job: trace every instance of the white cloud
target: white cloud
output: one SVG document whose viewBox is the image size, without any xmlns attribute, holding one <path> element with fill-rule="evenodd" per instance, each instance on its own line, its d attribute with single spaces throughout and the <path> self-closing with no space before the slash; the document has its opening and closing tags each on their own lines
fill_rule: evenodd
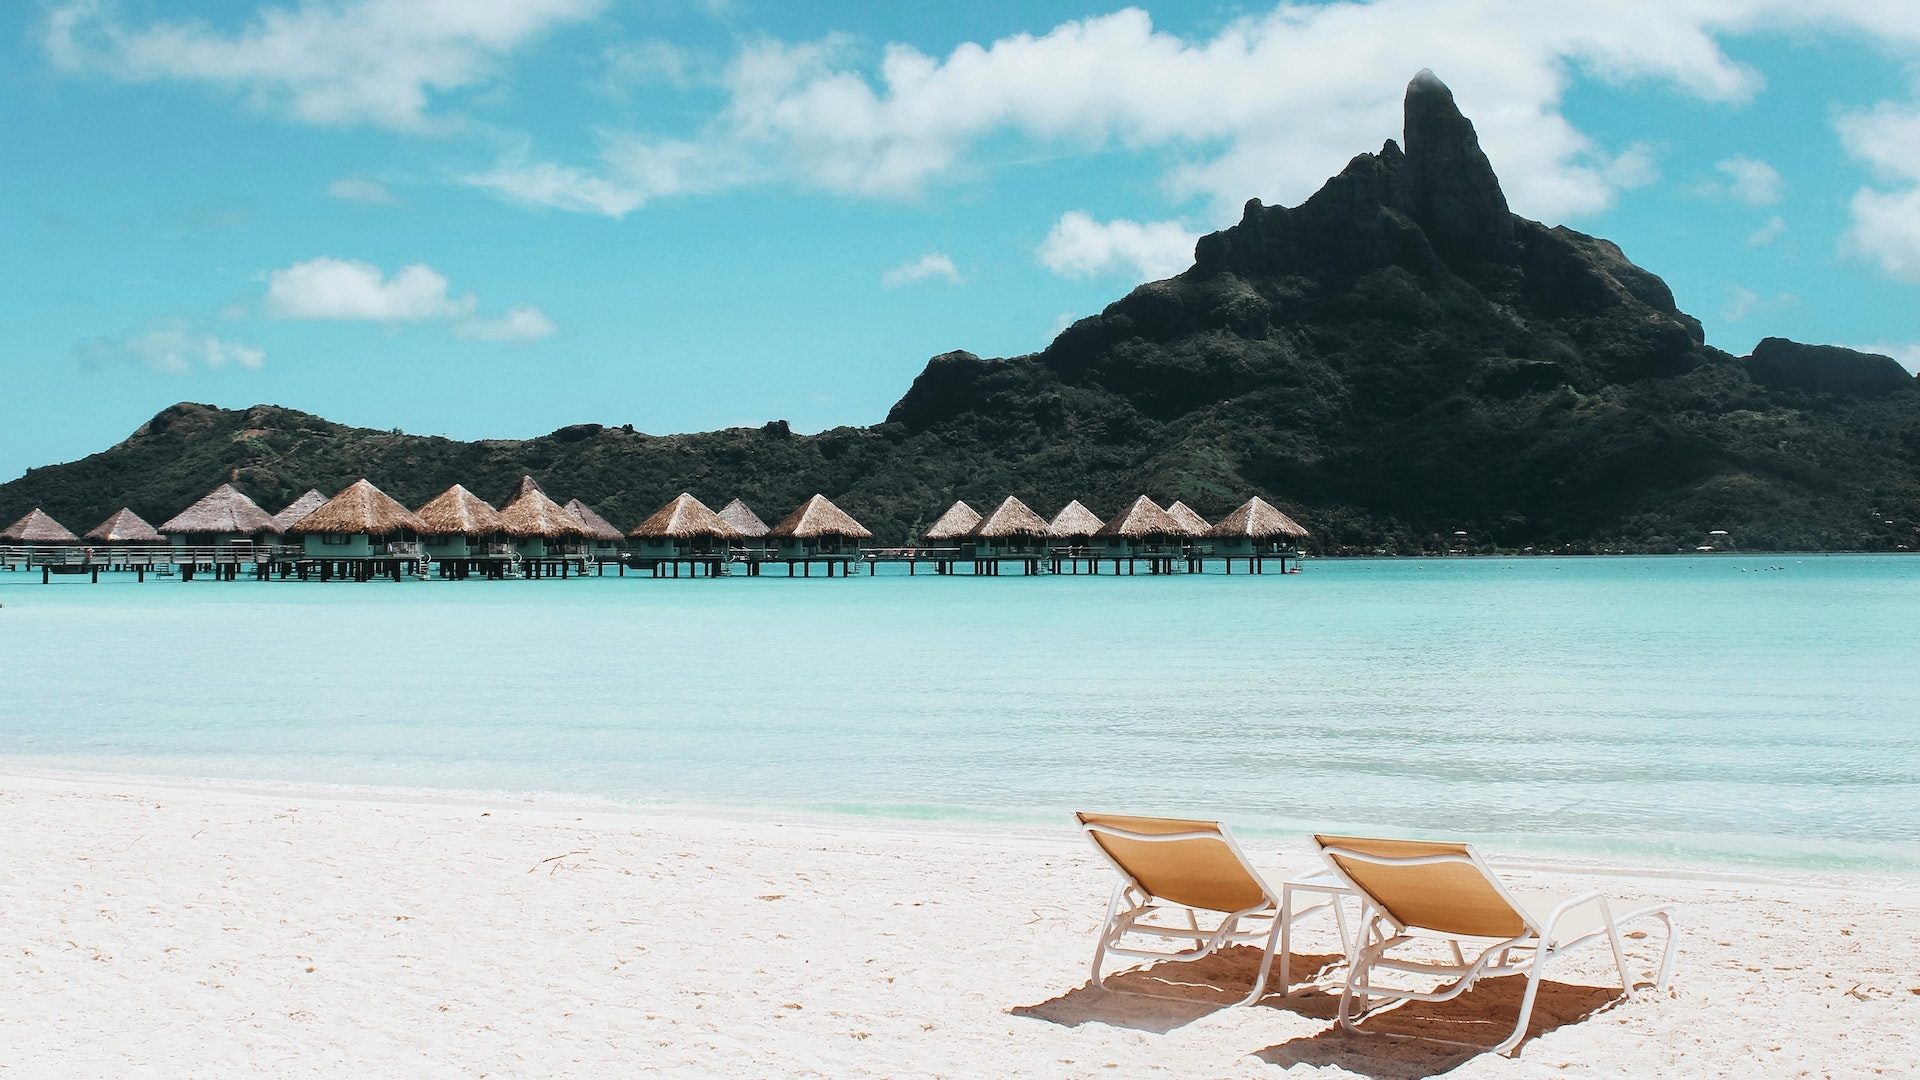
<svg viewBox="0 0 1920 1080">
<path fill-rule="evenodd" d="M 1066 153 L 1116 148 L 1173 157 L 1164 181 L 1173 197 L 1205 199 L 1215 220 L 1226 220 L 1249 195 L 1274 203 L 1297 203 L 1362 147 L 1399 134 L 1400 90 L 1411 73 L 1428 65 L 1451 78 L 1519 212 L 1552 220 L 1605 210 L 1622 190 L 1651 181 L 1654 161 L 1647 146 L 1607 147 L 1573 126 L 1560 107 L 1578 72 L 1617 84 L 1645 82 L 1712 102 L 1744 103 L 1760 88 L 1760 74 L 1724 53 L 1720 40 L 1764 30 L 1870 34 L 1889 46 L 1920 44 L 1920 6 L 1781 0 L 1735 0 L 1599 5 L 1564 0 L 1502 7 L 1499 35 L 1465 31 L 1485 20 L 1486 0 L 1339 0 L 1317 5 L 1284 4 L 1192 38 L 1158 31 L 1137 8 L 955 48 L 942 57 L 896 43 L 872 57 L 844 36 L 800 43 L 761 40 L 742 48 L 724 75 L 727 104 L 681 145 L 628 135 L 624 156 L 606 151 L 590 166 L 517 162 L 473 181 L 524 201 L 616 216 L 667 195 L 779 181 L 858 197 L 912 198 L 940 179 L 978 170 L 979 157 L 1019 141 Z M 642 148 L 664 155 L 678 167 L 636 169 L 651 158 Z"/>
<path fill-rule="evenodd" d="M 549 337 L 557 331 L 557 327 L 549 317 L 537 307 L 522 305 L 508 309 L 502 316 L 495 318 L 471 318 L 455 323 L 452 328 L 453 335 L 461 339 L 513 343 L 526 343 Z"/>
<path fill-rule="evenodd" d="M 1101 223 L 1082 211 L 1069 211 L 1058 220 L 1035 252 L 1047 268 L 1061 277 L 1077 278 L 1124 273 L 1138 280 L 1155 280 L 1175 275 L 1191 266 L 1197 235 L 1175 221 L 1139 222 L 1121 219 Z"/>
<path fill-rule="evenodd" d="M 270 272 L 264 308 L 273 318 L 405 322 L 451 319 L 470 315 L 478 304 L 472 293 L 457 298 L 449 296 L 447 278 L 425 264 L 408 265 L 386 278 L 377 266 L 366 262 L 319 257 Z"/>
<path fill-rule="evenodd" d="M 129 25 L 112 4 L 78 0 L 53 7 L 45 21 L 40 44 L 55 67 L 68 73 L 100 74 L 130 82 L 176 81 L 202 84 L 231 91 L 253 106 L 317 124 L 346 125 L 365 123 L 402 130 L 426 130 L 442 120 L 429 111 L 437 100 L 495 79 L 505 57 L 555 25 L 579 21 L 599 11 L 606 0 L 341 0 L 261 7 L 243 26 L 228 32 L 197 18 Z"/>
<path fill-rule="evenodd" d="M 344 177 L 331 182 L 326 190 L 329 196 L 338 200 L 379 205 L 394 205 L 399 201 L 385 185 L 376 180 L 354 177 Z"/>
<path fill-rule="evenodd" d="M 498 316 L 478 315 L 478 298 L 471 293 L 453 295 L 447 277 L 427 264 L 404 266 L 388 276 L 372 263 L 321 256 L 269 272 L 263 306 L 264 314 L 275 319 L 363 321 L 387 323 L 448 322 L 452 336 L 466 340 L 525 343 L 550 337 L 558 328 L 542 310 L 530 305 L 516 305 Z"/>
<path fill-rule="evenodd" d="M 1873 344 L 1850 346 L 1858 351 L 1890 356 L 1911 372 L 1920 373 L 1920 342 L 1894 343 L 1884 341 Z"/>
<path fill-rule="evenodd" d="M 1853 256 L 1877 265 L 1882 272 L 1898 281 L 1920 283 L 1920 186 L 1892 192 L 1864 188 L 1857 191 L 1850 203 L 1851 224 L 1842 239 L 1842 250 Z"/>
<path fill-rule="evenodd" d="M 1844 253 L 1877 265 L 1882 272 L 1899 281 L 1920 283 L 1920 101 L 1905 103 L 1883 102 L 1870 109 L 1842 114 L 1835 123 L 1848 155 L 1868 165 L 1878 176 L 1901 187 L 1891 190 L 1862 186 L 1850 201 L 1850 224 L 1840 243 Z"/>
<path fill-rule="evenodd" d="M 618 99 L 626 100 L 636 87 L 657 86 L 686 89 L 695 83 L 695 64 L 688 53 L 670 41 L 652 39 L 614 44 L 602 52 L 603 71 L 596 85 L 601 92 Z"/>
<path fill-rule="evenodd" d="M 132 361 L 164 374 L 185 375 L 194 371 L 233 368 L 256 370 L 263 366 L 266 358 L 264 350 L 195 330 L 182 318 L 164 318 L 149 324 L 145 330 L 124 339 L 97 339 L 82 346 L 80 351 L 85 358 L 95 361 Z"/>
<path fill-rule="evenodd" d="M 1784 180 L 1768 162 L 1743 156 L 1736 156 L 1716 163 L 1716 169 L 1727 177 L 1726 192 L 1734 199 L 1749 206 L 1762 206 L 1777 203 L 1783 198 Z"/>
<path fill-rule="evenodd" d="M 1772 215 L 1747 236 L 1746 243 L 1747 247 L 1763 247 L 1771 244 L 1786 232 L 1788 226 L 1784 218 L 1778 215 Z"/>
<path fill-rule="evenodd" d="M 963 284 L 963 278 L 950 257 L 942 253 L 929 253 L 885 271 L 880 278 L 884 287 L 893 288 L 908 284 L 932 280 L 938 280 L 950 285 Z"/>
<path fill-rule="evenodd" d="M 1740 322 L 1750 315 L 1784 310 L 1798 305 L 1800 297 L 1792 293 L 1780 293 L 1770 297 L 1765 297 L 1751 289 L 1733 284 L 1725 289 L 1726 298 L 1719 313 L 1727 322 Z"/>
</svg>

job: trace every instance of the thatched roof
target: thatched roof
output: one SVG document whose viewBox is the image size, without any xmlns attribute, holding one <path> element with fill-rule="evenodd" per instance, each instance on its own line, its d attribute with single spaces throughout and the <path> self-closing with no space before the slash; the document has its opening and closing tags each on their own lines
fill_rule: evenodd
<svg viewBox="0 0 1920 1080">
<path fill-rule="evenodd" d="M 1180 524 L 1146 496 L 1140 496 L 1125 510 L 1106 523 L 1095 535 L 1128 538 L 1166 537 L 1186 535 Z"/>
<path fill-rule="evenodd" d="M 1290 517 L 1258 497 L 1253 497 L 1209 530 L 1208 536 L 1221 539 L 1246 538 L 1255 540 L 1300 539 L 1308 536 L 1309 532 Z"/>
<path fill-rule="evenodd" d="M 946 512 L 922 533 L 922 539 L 928 541 L 947 541 L 959 539 L 982 520 L 982 516 L 963 501 L 956 501 Z"/>
<path fill-rule="evenodd" d="M 617 541 L 623 538 L 619 530 L 578 499 L 572 499 L 563 507 L 588 530 L 588 535 L 596 540 Z"/>
<path fill-rule="evenodd" d="M 328 498 L 316 489 L 310 489 L 274 516 L 275 523 L 283 532 L 326 503 Z"/>
<path fill-rule="evenodd" d="M 835 505 L 823 495 L 815 494 L 776 525 L 769 532 L 770 536 L 809 539 L 833 536 L 868 539 L 874 534 Z"/>
<path fill-rule="evenodd" d="M 77 543 L 79 538 L 37 507 L 5 529 L 0 531 L 0 540 L 22 543 L 42 544 L 63 543 Z"/>
<path fill-rule="evenodd" d="M 383 536 L 406 530 L 420 533 L 425 524 L 409 510 L 363 478 L 345 488 L 321 507 L 303 518 L 287 531 L 298 534 L 352 534 Z"/>
<path fill-rule="evenodd" d="M 1167 514 L 1178 524 L 1187 535 L 1196 537 L 1205 536 L 1212 526 L 1182 501 L 1177 500 L 1165 509 Z"/>
<path fill-rule="evenodd" d="M 758 538 L 766 536 L 770 531 L 768 526 L 739 498 L 731 500 L 717 515 L 736 529 L 743 538 Z"/>
<path fill-rule="evenodd" d="M 462 485 L 456 484 L 415 511 L 422 524 L 421 533 L 428 536 L 486 536 L 502 532 L 504 527 L 501 513 Z"/>
<path fill-rule="evenodd" d="M 635 527 L 628 535 L 638 538 L 670 537 L 675 539 L 706 538 L 733 539 L 741 535 L 738 529 L 688 493 L 683 492 Z"/>
<path fill-rule="evenodd" d="M 981 539 L 995 539 L 1019 536 L 1038 537 L 1047 535 L 1048 523 L 1016 497 L 1008 496 L 1001 504 L 973 527 L 968 536 Z"/>
<path fill-rule="evenodd" d="M 229 483 L 225 483 L 182 512 L 160 526 L 160 531 L 168 535 L 189 534 L 236 535 L 243 536 L 263 533 L 276 534 L 282 530 L 272 517 Z"/>
<path fill-rule="evenodd" d="M 1077 500 L 1072 500 L 1060 511 L 1048 526 L 1048 534 L 1055 538 L 1089 537 L 1099 532 L 1103 524 L 1101 520 Z"/>
<path fill-rule="evenodd" d="M 577 519 L 544 493 L 531 477 L 523 477 L 518 493 L 500 512 L 502 531 L 512 536 L 558 538 L 586 536 L 588 531 Z"/>
<path fill-rule="evenodd" d="M 104 543 L 157 543 L 165 539 L 157 530 L 129 509 L 122 508 L 84 535 L 86 540 Z"/>
<path fill-rule="evenodd" d="M 545 495 L 544 488 L 529 475 L 523 475 L 516 488 L 503 505 L 511 505 L 514 501 L 534 493 Z"/>
</svg>

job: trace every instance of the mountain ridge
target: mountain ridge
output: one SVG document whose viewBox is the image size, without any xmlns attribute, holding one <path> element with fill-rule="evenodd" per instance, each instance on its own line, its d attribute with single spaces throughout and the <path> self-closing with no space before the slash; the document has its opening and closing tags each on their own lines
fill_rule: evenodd
<svg viewBox="0 0 1920 1080">
<path fill-rule="evenodd" d="M 1767 338 L 1744 358 L 1712 348 L 1663 282 L 1606 240 L 1513 215 L 1472 127 L 1441 80 L 1424 71 L 1407 88 L 1403 140 L 1359 156 L 1296 208 L 1248 202 L 1239 223 L 1199 239 L 1189 270 L 1139 287 L 1029 356 L 987 360 L 961 350 L 934 356 L 879 425 L 794 436 L 785 424 L 659 437 L 624 428 L 574 424 L 537 439 L 465 442 L 346 428 L 291 409 L 173 405 L 111 450 L 0 485 L 0 518 L 40 505 L 78 529 L 126 504 L 144 516 L 168 515 L 221 481 L 236 480 L 271 510 L 312 485 L 331 492 L 364 475 L 412 506 L 457 482 L 496 498 L 524 471 L 618 522 L 637 521 L 683 489 L 721 503 L 736 496 L 773 515 L 822 490 L 890 541 L 905 541 L 958 498 L 991 504 L 1010 492 L 1044 512 L 1075 498 L 1110 514 L 1141 491 L 1216 516 L 1253 493 L 1263 495 L 1314 530 L 1318 550 L 1412 552 L 1470 545 L 1563 550 L 1684 550 L 1723 528 L 1740 547 L 1897 549 L 1915 543 L 1920 511 L 1920 385 L 1889 357 Z"/>
</svg>

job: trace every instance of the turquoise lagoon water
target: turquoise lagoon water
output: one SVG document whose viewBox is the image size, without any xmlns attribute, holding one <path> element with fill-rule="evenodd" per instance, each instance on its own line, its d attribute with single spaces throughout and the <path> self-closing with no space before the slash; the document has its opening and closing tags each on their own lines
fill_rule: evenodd
<svg viewBox="0 0 1920 1080">
<path fill-rule="evenodd" d="M 0 766 L 508 794 L 534 792 L 644 806 L 701 805 L 767 812 L 1059 824 L 1069 809 L 1088 807 L 1222 816 L 1248 832 L 1343 828 L 1467 836 L 1506 847 L 1641 860 L 1920 872 L 1920 689 L 1913 669 L 1920 624 L 1920 557 L 1719 556 L 1697 558 L 1314 561 L 1302 575 L 1153 577 L 754 579 L 409 583 L 101 582 L 0 573 Z"/>
</svg>

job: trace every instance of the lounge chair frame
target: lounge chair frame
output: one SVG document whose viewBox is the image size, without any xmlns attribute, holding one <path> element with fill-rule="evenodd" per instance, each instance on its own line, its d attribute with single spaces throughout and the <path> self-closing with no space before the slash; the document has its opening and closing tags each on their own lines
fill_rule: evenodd
<svg viewBox="0 0 1920 1080">
<path fill-rule="evenodd" d="M 1329 909 L 1337 916 L 1343 952 L 1350 949 L 1345 918 L 1336 896 L 1298 910 L 1287 910 L 1278 894 L 1253 867 L 1224 825 L 1208 829 L 1161 833 L 1139 832 L 1096 821 L 1080 822 L 1090 841 L 1102 834 L 1146 843 L 1193 841 L 1219 842 L 1230 852 L 1261 893 L 1261 902 L 1234 912 L 1212 912 L 1221 916 L 1219 924 L 1209 931 L 1200 925 L 1199 909 L 1153 895 L 1132 873 L 1097 841 L 1092 846 L 1122 879 L 1113 891 L 1099 935 L 1091 968 L 1091 987 L 1103 988 L 1105 963 L 1109 955 L 1156 961 L 1191 962 L 1201 960 L 1231 945 L 1252 944 L 1263 949 L 1259 966 L 1249 993 L 1233 1005 L 1249 1005 L 1263 997 L 1274 957 L 1293 924 L 1310 914 Z M 1121 943 L 1130 936 L 1191 943 L 1185 948 L 1159 949 Z M 1184 913 L 1186 927 L 1146 921 L 1150 915 L 1171 912 Z M 1144 997 L 1172 997 L 1165 995 L 1131 993 Z"/>
<path fill-rule="evenodd" d="M 1337 1020 L 1342 1029 L 1361 1033 L 1357 1020 L 1376 1007 L 1374 1000 L 1444 1002 L 1469 991 L 1480 978 L 1526 973 L 1527 982 L 1514 1029 L 1503 1041 L 1490 1047 L 1484 1044 L 1391 1032 L 1370 1033 L 1508 1054 L 1524 1040 L 1542 976 L 1549 964 L 1566 953 L 1603 937 L 1609 942 L 1622 985 L 1622 1000 L 1631 997 L 1635 987 L 1628 968 L 1620 926 L 1642 919 L 1656 919 L 1665 927 L 1666 941 L 1654 989 L 1665 990 L 1679 946 L 1672 905 L 1646 905 L 1615 916 L 1610 902 L 1600 891 L 1585 892 L 1559 901 L 1542 920 L 1517 901 L 1471 845 L 1461 845 L 1464 852 L 1410 856 L 1385 856 L 1320 841 L 1322 854 L 1333 873 L 1355 891 L 1361 901 L 1360 932 L 1352 942 Z M 1524 924 L 1522 932 L 1505 939 L 1481 938 L 1400 925 L 1383 904 L 1341 867 L 1334 856 L 1374 865 L 1408 867 L 1456 864 L 1472 866 Z M 1452 964 L 1390 958 L 1389 950 L 1419 940 L 1447 942 L 1453 958 Z M 1453 979 L 1428 992 L 1373 983 L 1376 970 Z M 1570 913 L 1589 905 L 1598 905 L 1598 925 L 1565 940 L 1555 938 L 1561 923 Z M 1461 945 L 1479 946 L 1479 951 L 1470 962 Z"/>
</svg>

